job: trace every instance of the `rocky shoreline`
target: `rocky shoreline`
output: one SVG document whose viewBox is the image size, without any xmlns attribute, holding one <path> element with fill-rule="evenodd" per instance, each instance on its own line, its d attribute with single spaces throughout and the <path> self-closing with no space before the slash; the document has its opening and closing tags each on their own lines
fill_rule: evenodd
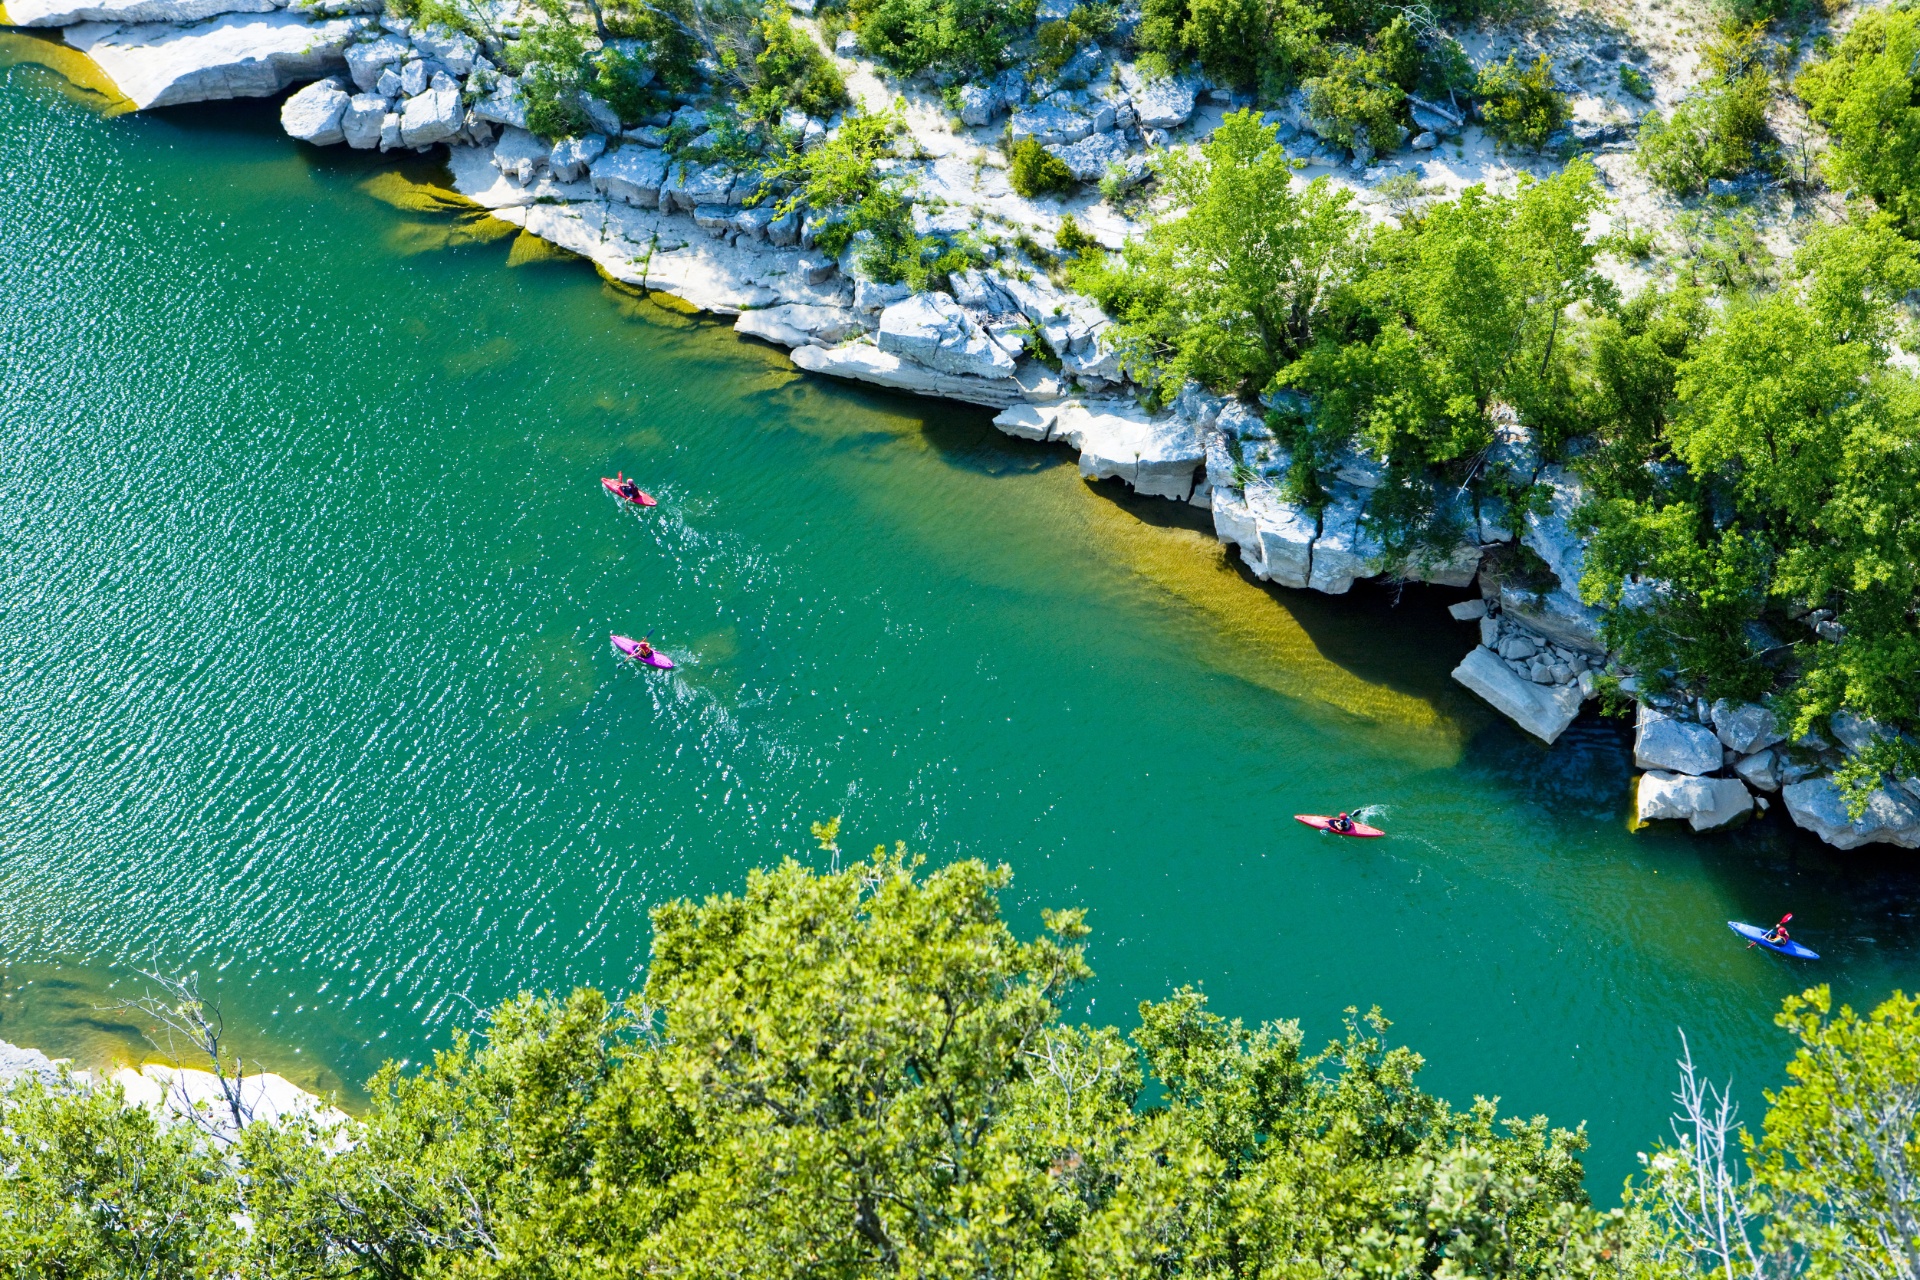
<svg viewBox="0 0 1920 1280">
<path fill-rule="evenodd" d="M 803 370 L 990 408 L 1001 431 L 1077 450 L 1082 475 L 1210 510 L 1215 530 L 1261 581 L 1340 595 L 1365 578 L 1481 587 L 1452 617 L 1479 623 L 1480 641 L 1452 672 L 1460 683 L 1549 746 L 1607 688 L 1635 698 L 1636 822 L 1685 821 L 1695 832 L 1727 829 L 1781 802 L 1794 823 L 1841 849 L 1877 842 L 1920 848 L 1920 781 L 1883 785 L 1853 821 L 1830 774 L 1883 729 L 1837 715 L 1834 744 L 1813 736 L 1784 742 L 1766 708 L 1644 697 L 1601 639 L 1600 615 L 1577 598 L 1585 548 L 1569 523 L 1584 497 L 1576 476 L 1542 460 L 1519 423 L 1500 424 L 1497 459 L 1552 495 L 1543 515 L 1478 501 L 1456 513 L 1467 536 L 1444 553 L 1391 561 L 1367 527 L 1368 501 L 1385 476 L 1379 461 L 1351 452 L 1333 468 L 1321 508 L 1287 501 L 1281 483 L 1291 461 L 1257 407 L 1188 388 L 1160 415 L 1141 410 L 1105 334 L 1109 321 L 1090 300 L 1057 289 L 1022 249 L 994 247 L 991 263 L 953 275 L 949 292 L 915 292 L 862 275 L 857 241 L 836 257 L 816 247 L 822 218 L 752 203 L 758 181 L 719 166 L 676 160 L 663 145 L 671 134 L 698 137 L 707 113 L 691 101 L 631 128 L 587 98 L 596 132 L 549 142 L 528 131 L 525 101 L 471 39 L 381 14 L 379 0 L 283 7 L 275 0 L 7 0 L 0 23 L 50 29 L 96 62 L 136 109 L 285 92 L 281 119 L 289 135 L 316 146 L 422 151 L 445 145 L 453 190 L 492 217 L 589 260 L 610 280 L 728 317 L 740 333 L 783 347 Z M 1016 73 L 959 90 L 959 121 L 908 111 L 912 156 L 887 162 L 910 187 L 920 235 L 993 227 L 1048 247 L 1069 216 L 1111 248 L 1143 228 L 1092 197 L 1027 199 L 1014 192 L 990 136 L 1004 114 L 1011 139 L 1036 138 L 1079 175 L 1126 172 L 1150 150 L 1204 138 L 1234 101 L 1230 93 L 1188 80 L 1150 77 L 1091 46 L 1056 81 L 1035 83 Z M 1351 183 L 1383 177 L 1375 157 L 1328 149 L 1296 101 L 1268 118 L 1299 145 L 1302 171 L 1321 164 Z M 1418 103 L 1419 151 L 1466 126 L 1439 104 Z M 864 96 L 888 93 L 844 34 L 834 50 Z M 1552 582 L 1519 580 L 1501 567 L 1517 546 L 1545 565 Z M 831 137 L 840 118 L 788 122 L 809 139 Z"/>
</svg>

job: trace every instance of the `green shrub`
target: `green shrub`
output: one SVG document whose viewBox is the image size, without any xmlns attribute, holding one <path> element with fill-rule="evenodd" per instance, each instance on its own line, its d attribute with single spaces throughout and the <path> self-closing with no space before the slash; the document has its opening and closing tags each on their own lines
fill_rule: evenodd
<svg viewBox="0 0 1920 1280">
<path fill-rule="evenodd" d="M 1384 75 L 1378 59 L 1358 50 L 1347 49 L 1337 54 L 1325 74 L 1306 81 L 1309 108 L 1315 118 L 1333 126 L 1335 139 L 1350 147 L 1369 145 L 1377 152 L 1388 152 L 1398 145 L 1401 114 L 1406 93 Z"/>
<path fill-rule="evenodd" d="M 1481 113 L 1490 132 L 1503 143 L 1538 148 L 1569 119 L 1570 108 L 1565 96 L 1553 87 L 1552 64 L 1546 55 L 1540 55 L 1531 66 L 1522 69 L 1510 53 L 1505 63 L 1483 68 L 1475 91 L 1482 98 Z"/>
<path fill-rule="evenodd" d="M 816 117 L 830 116 L 849 102 L 843 76 L 808 34 L 793 24 L 784 5 L 770 5 L 759 26 L 764 46 L 754 58 L 757 80 L 748 98 L 750 111 L 757 119 L 774 120 L 787 109 L 796 109 Z"/>
<path fill-rule="evenodd" d="M 1074 185 L 1073 175 L 1066 164 L 1048 151 L 1035 139 L 1027 138 L 1015 145 L 1010 159 L 1009 180 L 1013 189 L 1023 197 L 1032 198 L 1045 194 L 1070 191 Z"/>
<path fill-rule="evenodd" d="M 1682 195 L 1704 192 L 1711 180 L 1771 169 L 1777 159 L 1766 117 L 1774 93 L 1769 54 L 1759 27 L 1727 27 L 1702 50 L 1710 74 L 1700 89 L 1666 118 L 1652 115 L 1642 125 L 1639 164 L 1658 185 Z"/>
<path fill-rule="evenodd" d="M 1035 19 L 1035 0 L 851 0 L 850 11 L 863 49 L 889 69 L 904 76 L 929 71 L 982 74 L 1005 64 L 1009 44 L 1024 35 Z"/>
<path fill-rule="evenodd" d="M 1826 161 L 1827 175 L 1836 188 L 1858 187 L 1899 220 L 1911 233 L 1920 228 L 1920 74 L 1920 15 L 1907 8 L 1864 12 L 1831 55 L 1800 74 L 1795 86 L 1814 119 L 1830 132 L 1832 145 Z"/>
<path fill-rule="evenodd" d="M 1651 81 L 1645 73 L 1630 64 L 1622 63 L 1619 68 L 1618 82 L 1621 89 L 1631 95 L 1643 101 L 1651 101 L 1654 93 Z"/>
<path fill-rule="evenodd" d="M 1035 64 L 1042 75 L 1049 77 L 1055 76 L 1083 46 L 1111 35 L 1117 25 L 1118 17 L 1112 6 L 1103 3 L 1076 5 L 1065 20 L 1056 20 L 1042 24 L 1037 33 Z"/>
</svg>

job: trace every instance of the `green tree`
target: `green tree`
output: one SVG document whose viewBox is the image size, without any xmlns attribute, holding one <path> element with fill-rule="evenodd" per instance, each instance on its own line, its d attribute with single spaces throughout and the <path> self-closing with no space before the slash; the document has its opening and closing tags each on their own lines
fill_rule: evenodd
<svg viewBox="0 0 1920 1280">
<path fill-rule="evenodd" d="M 1275 140 L 1275 131 L 1249 110 L 1230 114 L 1195 157 L 1171 157 L 1162 179 L 1180 213 L 1152 227 L 1143 241 L 1128 246 L 1119 262 L 1098 254 L 1084 256 L 1074 278 L 1116 317 L 1118 339 L 1135 374 L 1157 386 L 1176 387 L 1189 376 L 1217 389 L 1259 392 L 1311 342 L 1316 321 L 1355 262 L 1360 217 L 1347 194 L 1319 181 L 1294 191 L 1287 156 Z"/>
<path fill-rule="evenodd" d="M 50 1091 L 31 1077 L 6 1093 L 0 1136 L 0 1276 L 54 1280 L 118 1280 L 123 1277 L 210 1280 L 235 1273 L 240 1238 L 232 1216 L 240 1207 L 227 1167 L 187 1126 L 163 1128 L 145 1108 L 128 1107 L 118 1087 Z"/>
<path fill-rule="evenodd" d="M 1835 188 L 1857 187 L 1870 195 L 1911 234 L 1920 226 L 1920 69 L 1920 16 L 1910 9 L 1894 8 L 1862 12 L 1830 57 L 1810 64 L 1794 84 L 1813 118 L 1831 132 L 1833 144 L 1826 159 L 1827 172 Z"/>
<path fill-rule="evenodd" d="M 1031 29 L 1036 11 L 1035 0 L 852 0 L 849 8 L 863 49 L 888 68 L 905 76 L 932 70 L 976 74 L 992 71 L 1005 63 L 1008 45 Z"/>
</svg>

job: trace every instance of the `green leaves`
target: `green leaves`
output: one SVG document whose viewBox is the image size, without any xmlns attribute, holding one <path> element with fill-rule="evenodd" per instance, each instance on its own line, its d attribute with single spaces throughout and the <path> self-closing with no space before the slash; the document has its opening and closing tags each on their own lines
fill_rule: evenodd
<svg viewBox="0 0 1920 1280">
<path fill-rule="evenodd" d="M 1834 188 L 1859 187 L 1910 232 L 1920 225 L 1920 102 L 1916 102 L 1916 55 L 1920 55 L 1920 16 L 1905 8 L 1866 12 L 1848 31 L 1831 57 L 1808 66 L 1794 83 L 1814 119 L 1831 131 L 1833 145 L 1825 161 Z"/>
<path fill-rule="evenodd" d="M 1362 220 L 1346 193 L 1317 181 L 1296 192 L 1286 154 L 1275 142 L 1275 131 L 1249 110 L 1231 113 L 1195 157 L 1172 156 L 1162 177 L 1182 214 L 1152 228 L 1144 242 L 1128 246 L 1121 263 L 1096 255 L 1083 259 L 1075 274 L 1076 285 L 1093 293 L 1119 322 L 1117 336 L 1130 352 L 1136 374 L 1173 390 L 1190 376 L 1218 390 L 1258 391 L 1304 350 L 1331 297 L 1358 261 L 1356 234 Z"/>
</svg>

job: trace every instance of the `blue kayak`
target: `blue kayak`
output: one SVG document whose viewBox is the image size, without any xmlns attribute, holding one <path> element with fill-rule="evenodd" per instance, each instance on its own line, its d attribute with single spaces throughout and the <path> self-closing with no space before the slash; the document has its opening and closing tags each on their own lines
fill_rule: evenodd
<svg viewBox="0 0 1920 1280">
<path fill-rule="evenodd" d="M 1728 925 L 1735 933 L 1760 946 L 1777 953 L 1799 959 L 1810 960 L 1819 960 L 1818 954 L 1797 942 L 1790 940 L 1776 943 L 1767 939 L 1769 930 L 1756 926 L 1729 920 Z"/>
</svg>

